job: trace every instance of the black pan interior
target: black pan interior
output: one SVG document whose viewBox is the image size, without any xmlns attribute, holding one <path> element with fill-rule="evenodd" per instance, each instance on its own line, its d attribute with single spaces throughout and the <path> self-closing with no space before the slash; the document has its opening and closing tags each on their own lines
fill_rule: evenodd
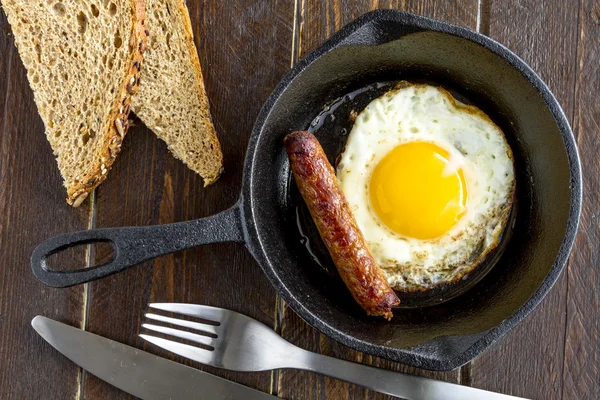
<svg viewBox="0 0 600 400">
<path fill-rule="evenodd" d="M 570 214 L 572 207 L 571 169 L 577 167 L 564 145 L 570 134 L 568 126 L 557 123 L 556 115 L 562 116 L 561 111 L 549 107 L 543 93 L 546 88 L 532 85 L 530 76 L 512 66 L 511 62 L 482 45 L 450 33 L 429 30 L 396 21 L 379 21 L 375 19 L 340 42 L 350 45 L 329 49 L 317 58 L 305 63 L 303 70 L 282 84 L 280 95 L 267 105 L 267 112 L 255 127 L 256 143 L 249 156 L 248 171 L 251 177 L 245 192 L 251 199 L 247 213 L 250 230 L 255 230 L 257 238 L 250 246 L 284 299 L 305 319 L 333 338 L 362 351 L 417 366 L 433 369 L 453 369 L 482 351 L 532 310 L 555 281 L 564 264 L 564 237 L 574 234 Z M 308 129 L 325 106 L 349 93 L 368 86 L 402 79 L 413 81 L 428 81 L 449 89 L 461 99 L 482 109 L 502 128 L 514 153 L 517 177 L 518 211 L 514 220 L 514 232 L 496 265 L 480 282 L 460 296 L 431 307 L 395 310 L 393 321 L 367 317 L 354 302 L 335 271 L 318 235 L 306 218 L 302 202 L 290 178 L 289 166 L 282 144 L 282 138 L 293 130 Z M 348 129 L 341 124 L 330 129 L 313 127 L 332 164 L 343 145 Z M 502 322 L 512 317 L 511 324 Z"/>
</svg>

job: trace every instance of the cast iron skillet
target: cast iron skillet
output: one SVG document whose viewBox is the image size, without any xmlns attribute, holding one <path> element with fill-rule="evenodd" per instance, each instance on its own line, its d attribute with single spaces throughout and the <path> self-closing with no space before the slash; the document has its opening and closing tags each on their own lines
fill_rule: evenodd
<svg viewBox="0 0 600 400">
<path fill-rule="evenodd" d="M 530 313 L 551 288 L 565 265 L 577 231 L 581 205 L 581 169 L 575 142 L 568 123 L 558 103 L 541 79 L 520 59 L 501 45 L 475 32 L 407 13 L 387 10 L 368 13 L 348 25 L 294 67 L 276 88 L 262 109 L 250 138 L 244 169 L 244 177 L 240 199 L 234 207 L 208 218 L 162 226 L 98 229 L 66 234 L 49 239 L 34 250 L 31 260 L 34 275 L 50 286 L 67 287 L 100 278 L 161 255 L 211 242 L 230 241 L 244 242 L 282 297 L 301 317 L 327 335 L 355 349 L 417 367 L 438 370 L 453 369 L 473 359 Z M 365 317 L 328 263 L 329 259 L 306 214 L 290 175 L 289 166 L 281 140 L 292 130 L 309 128 L 324 107 L 347 94 L 378 82 L 396 81 L 401 79 L 437 83 L 454 92 L 462 100 L 479 106 L 503 129 L 515 155 L 518 209 L 513 220 L 515 230 L 493 269 L 470 290 L 443 303 L 423 308 L 396 309 L 392 321 Z M 108 241 L 114 249 L 114 260 L 108 264 L 78 271 L 50 271 L 45 258 L 73 245 Z M 337 125 L 331 119 L 319 127 L 319 119 L 312 127 L 332 162 L 343 144 L 347 120 Z"/>
</svg>

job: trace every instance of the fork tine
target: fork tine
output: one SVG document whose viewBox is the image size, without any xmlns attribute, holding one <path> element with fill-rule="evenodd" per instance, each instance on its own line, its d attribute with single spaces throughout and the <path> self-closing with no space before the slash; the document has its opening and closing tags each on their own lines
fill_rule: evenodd
<svg viewBox="0 0 600 400">
<path fill-rule="evenodd" d="M 148 307 L 162 310 L 194 317 L 198 317 L 207 320 L 217 322 L 222 321 L 227 314 L 232 312 L 231 311 L 216 307 L 192 304 L 170 303 L 151 303 Z"/>
<path fill-rule="evenodd" d="M 167 323 L 197 330 L 204 333 L 213 334 L 218 336 L 218 334 L 215 326 L 189 321 L 172 318 L 150 313 L 145 314 L 146 318 Z"/>
<path fill-rule="evenodd" d="M 168 335 L 191 341 L 208 346 L 212 346 L 213 338 L 207 336 L 203 336 L 188 332 L 166 327 L 150 324 L 142 324 L 142 327 L 152 331 L 154 331 Z"/>
<path fill-rule="evenodd" d="M 213 356 L 214 352 L 208 350 L 193 346 L 172 341 L 161 338 L 143 334 L 138 335 L 143 339 L 153 344 L 166 350 L 201 363 L 209 365 L 214 365 L 213 360 Z"/>
</svg>

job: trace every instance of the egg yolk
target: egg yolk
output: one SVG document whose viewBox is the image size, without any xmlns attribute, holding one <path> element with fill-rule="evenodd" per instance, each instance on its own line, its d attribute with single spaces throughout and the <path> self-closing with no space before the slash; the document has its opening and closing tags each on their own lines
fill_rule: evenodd
<svg viewBox="0 0 600 400">
<path fill-rule="evenodd" d="M 377 216 L 392 230 L 403 236 L 419 239 L 431 239 L 440 236 L 449 230 L 464 214 L 467 204 L 467 194 L 466 185 L 462 170 L 451 163 L 449 152 L 434 144 L 427 142 L 410 142 L 396 147 L 382 159 L 374 169 L 370 183 L 370 195 L 371 203 Z"/>
</svg>

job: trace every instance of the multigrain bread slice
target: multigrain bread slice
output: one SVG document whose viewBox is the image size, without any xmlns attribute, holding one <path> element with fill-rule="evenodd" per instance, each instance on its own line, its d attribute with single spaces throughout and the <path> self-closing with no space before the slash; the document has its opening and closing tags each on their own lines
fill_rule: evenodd
<svg viewBox="0 0 600 400">
<path fill-rule="evenodd" d="M 127 129 L 131 98 L 137 90 L 142 59 L 148 34 L 145 25 L 145 0 L 1 0 L 13 32 L 18 50 L 26 69 L 37 107 L 45 126 L 46 136 L 56 156 L 68 195 L 67 202 L 78 207 L 92 190 L 104 180 L 118 152 Z"/>
<path fill-rule="evenodd" d="M 194 42 L 188 11 L 184 0 L 147 0 L 147 14 L 150 36 L 140 79 L 140 90 L 133 100 L 133 109 L 136 115 L 153 131 L 164 140 L 175 157 L 180 159 L 203 178 L 205 186 L 214 182 L 222 173 L 222 155 L 219 142 L 211 118 L 197 51 Z"/>
</svg>

